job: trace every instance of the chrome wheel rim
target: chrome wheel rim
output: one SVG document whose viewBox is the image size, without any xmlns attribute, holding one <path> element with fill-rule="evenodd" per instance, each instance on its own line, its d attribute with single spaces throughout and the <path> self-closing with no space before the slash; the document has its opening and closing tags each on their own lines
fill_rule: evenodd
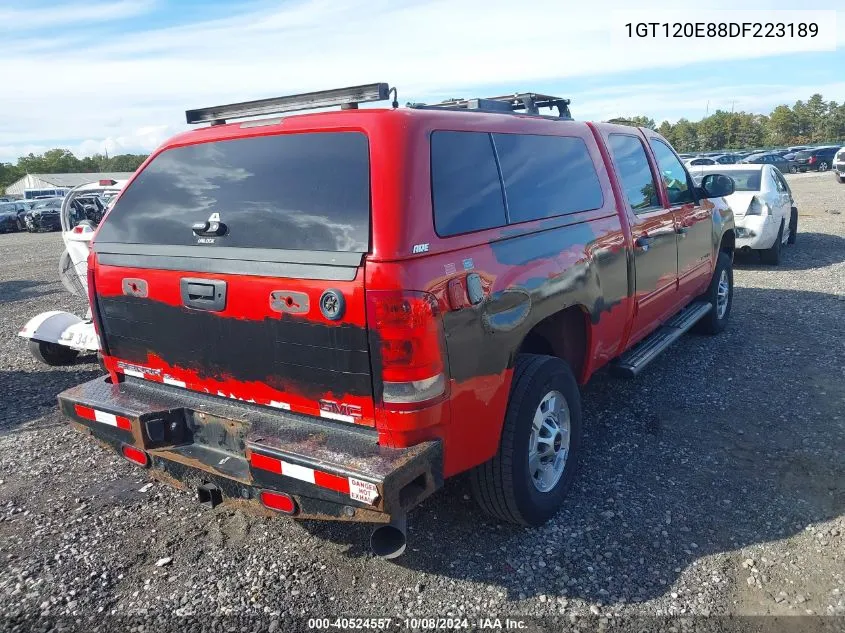
<svg viewBox="0 0 845 633">
<path fill-rule="evenodd" d="M 730 293 L 730 287 L 727 270 L 722 270 L 719 279 L 717 291 L 717 316 L 719 319 L 723 318 L 727 310 Z"/>
<path fill-rule="evenodd" d="M 528 459 L 529 473 L 536 489 L 543 493 L 551 491 L 559 481 L 564 471 L 569 450 L 571 431 L 569 410 L 565 399 L 559 391 L 550 391 L 543 398 L 537 408 L 534 415 L 528 449 Z"/>
</svg>

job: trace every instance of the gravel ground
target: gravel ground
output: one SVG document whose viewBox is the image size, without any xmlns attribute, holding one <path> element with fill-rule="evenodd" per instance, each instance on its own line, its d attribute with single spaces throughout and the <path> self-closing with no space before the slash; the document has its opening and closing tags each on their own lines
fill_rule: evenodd
<svg viewBox="0 0 845 633">
<path fill-rule="evenodd" d="M 155 631 L 191 626 L 232 631 L 233 618 L 258 614 L 272 630 L 292 630 L 284 618 L 341 615 L 503 617 L 507 615 L 583 615 L 625 621 L 627 616 L 720 615 L 845 615 L 845 244 L 845 189 L 829 173 L 789 176 L 802 217 L 797 245 L 787 248 L 780 268 L 762 267 L 754 256 L 738 260 L 732 322 L 727 332 L 715 338 L 686 336 L 636 380 L 624 381 L 600 372 L 583 391 L 587 452 L 572 495 L 554 520 L 540 529 L 522 529 L 487 520 L 470 500 L 467 482 L 459 477 L 410 515 L 409 551 L 397 564 L 374 558 L 367 549 L 367 526 L 268 520 L 227 508 L 201 509 L 191 495 L 162 485 L 64 425 L 54 403 L 57 392 L 100 373 L 91 358 L 67 368 L 47 368 L 34 361 L 16 332 L 29 317 L 47 309 L 83 310 L 82 303 L 65 292 L 56 277 L 61 244 L 59 234 L 0 234 L 0 388 L 0 620 L 0 628 L 28 630 L 39 615 L 44 629 L 56 618 L 98 617 L 98 623 L 140 621 Z M 845 619 L 819 619 L 838 628 Z"/>
</svg>

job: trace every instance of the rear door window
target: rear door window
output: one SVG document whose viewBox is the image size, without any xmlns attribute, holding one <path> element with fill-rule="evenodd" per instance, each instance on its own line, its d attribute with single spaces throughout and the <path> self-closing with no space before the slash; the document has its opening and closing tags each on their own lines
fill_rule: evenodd
<svg viewBox="0 0 845 633">
<path fill-rule="evenodd" d="M 580 212 L 600 208 L 603 203 L 602 189 L 587 144 L 579 137 L 548 136 L 515 134 L 493 134 L 505 189 L 509 221 L 514 223 Z"/>
<path fill-rule="evenodd" d="M 500 179 L 490 134 L 480 132 L 436 131 L 431 134 L 431 161 L 432 193 L 436 232 L 443 237 L 502 226 L 507 223 Z"/>
<path fill-rule="evenodd" d="M 634 213 L 643 213 L 660 207 L 656 184 L 642 143 L 637 137 L 621 134 L 610 134 L 609 139 L 609 145 L 622 182 L 623 189 Z"/>
<path fill-rule="evenodd" d="M 362 132 L 322 132 L 275 135 L 204 143 L 164 150 L 143 170 L 123 193 L 99 230 L 97 242 L 194 246 L 200 243 L 218 246 L 348 252 L 369 251 L 370 217 L 370 175 L 368 141 Z M 203 242 L 192 231 L 193 224 L 207 221 L 215 213 L 228 231 L 211 243 Z"/>
</svg>

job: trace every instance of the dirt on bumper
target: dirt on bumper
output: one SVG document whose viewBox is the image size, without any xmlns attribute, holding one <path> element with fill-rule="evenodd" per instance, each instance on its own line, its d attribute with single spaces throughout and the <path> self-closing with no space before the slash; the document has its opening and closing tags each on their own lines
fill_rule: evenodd
<svg viewBox="0 0 845 633">
<path fill-rule="evenodd" d="M 195 490 L 211 485 L 220 490 L 223 502 L 243 506 L 263 514 L 270 512 L 260 501 L 262 491 L 288 493 L 296 502 L 295 518 L 379 522 L 386 522 L 405 513 L 442 486 L 442 451 L 440 441 L 429 441 L 402 450 L 378 446 L 376 432 L 339 423 L 260 407 L 133 379 L 111 385 L 104 376 L 59 393 L 60 408 L 78 430 L 88 434 L 119 454 L 126 445 L 142 450 L 148 457 L 148 467 L 153 477 L 176 487 Z"/>
</svg>

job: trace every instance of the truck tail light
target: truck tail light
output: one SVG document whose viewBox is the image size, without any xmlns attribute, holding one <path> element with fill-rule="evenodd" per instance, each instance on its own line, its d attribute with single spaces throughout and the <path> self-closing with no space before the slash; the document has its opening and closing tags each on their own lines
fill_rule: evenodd
<svg viewBox="0 0 845 633">
<path fill-rule="evenodd" d="M 367 317 L 370 336 L 370 344 L 381 379 L 381 398 L 386 408 L 400 410 L 426 406 L 446 393 L 447 382 L 445 358 L 445 347 L 441 315 L 435 296 L 424 292 L 404 291 L 377 291 L 367 291 Z"/>
</svg>

